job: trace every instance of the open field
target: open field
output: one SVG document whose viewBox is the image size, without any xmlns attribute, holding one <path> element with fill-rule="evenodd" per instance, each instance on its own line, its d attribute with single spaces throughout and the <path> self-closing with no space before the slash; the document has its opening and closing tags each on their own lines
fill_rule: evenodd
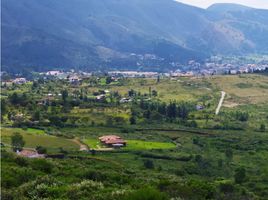
<svg viewBox="0 0 268 200">
<path fill-rule="evenodd" d="M 160 149 L 171 149 L 177 147 L 172 143 L 156 142 L 150 141 L 134 140 L 127 140 L 127 146 L 123 149 L 132 150 L 143 150 Z"/>
<path fill-rule="evenodd" d="M 221 90 L 225 91 L 230 102 L 238 104 L 253 104 L 268 103 L 268 76 L 266 75 L 261 75 L 251 74 L 251 75 L 219 76 L 211 78 L 210 81 L 213 84 L 220 90 Z"/>
<path fill-rule="evenodd" d="M 122 148 L 124 150 L 142 150 L 161 149 L 171 149 L 176 147 L 176 145 L 172 143 L 162 142 L 149 141 L 135 140 L 126 140 L 127 144 L 127 146 Z M 91 148 L 96 149 L 101 148 L 105 148 L 99 141 L 97 138 L 95 139 L 84 139 L 83 142 L 89 146 Z"/>
<path fill-rule="evenodd" d="M 79 146 L 71 140 L 43 134 L 37 133 L 40 132 L 33 129 L 27 130 L 25 131 L 21 129 L 5 128 L 1 128 L 1 141 L 5 144 L 11 144 L 11 137 L 14 132 L 16 132 L 20 133 L 25 141 L 25 147 L 28 148 L 35 148 L 38 146 L 42 146 L 46 148 L 47 148 L 48 152 L 55 152 L 59 151 L 59 148 L 62 148 L 66 150 L 71 150 L 76 151 L 74 150 L 79 150 Z"/>
</svg>

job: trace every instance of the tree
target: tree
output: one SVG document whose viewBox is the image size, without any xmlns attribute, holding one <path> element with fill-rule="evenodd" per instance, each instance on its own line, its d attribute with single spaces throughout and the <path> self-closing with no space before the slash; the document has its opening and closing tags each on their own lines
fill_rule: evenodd
<svg viewBox="0 0 268 200">
<path fill-rule="evenodd" d="M 90 149 L 91 155 L 96 155 L 96 150 L 95 149 L 91 149 L 91 151 Z"/>
<path fill-rule="evenodd" d="M 32 117 L 33 120 L 35 121 L 39 121 L 41 117 L 41 114 L 39 110 L 38 110 L 36 111 L 35 111 Z"/>
<path fill-rule="evenodd" d="M 232 160 L 233 156 L 233 152 L 232 149 L 226 149 L 225 153 L 226 157 L 230 160 Z"/>
<path fill-rule="evenodd" d="M 248 121 L 249 115 L 247 112 L 243 112 L 237 111 L 235 114 L 235 118 L 240 121 L 243 122 Z"/>
<path fill-rule="evenodd" d="M 152 89 L 153 88 L 149 87 L 149 97 L 153 96 L 152 95 Z"/>
<path fill-rule="evenodd" d="M 265 124 L 261 124 L 260 126 L 260 130 L 261 132 L 265 132 L 266 129 Z"/>
<path fill-rule="evenodd" d="M 41 146 L 37 146 L 36 149 L 37 153 L 40 154 L 46 154 L 47 153 L 47 149 L 45 147 Z"/>
<path fill-rule="evenodd" d="M 106 126 L 111 127 L 112 127 L 114 122 L 112 117 L 108 117 L 106 120 Z"/>
<path fill-rule="evenodd" d="M 144 167 L 148 169 L 154 169 L 154 164 L 152 160 L 144 160 Z"/>
<path fill-rule="evenodd" d="M 2 99 L 1 102 L 1 119 L 6 113 L 7 115 L 8 109 L 8 108 L 6 100 Z"/>
<path fill-rule="evenodd" d="M 136 92 L 132 89 L 129 91 L 128 92 L 128 96 L 131 97 L 135 96 Z"/>
<path fill-rule="evenodd" d="M 156 97 L 158 94 L 156 90 L 153 90 L 152 92 L 152 96 Z"/>
<path fill-rule="evenodd" d="M 246 178 L 246 172 L 245 168 L 241 167 L 242 168 L 238 168 L 235 173 L 234 177 L 235 179 L 235 183 L 236 183 L 240 184 L 244 182 Z"/>
<path fill-rule="evenodd" d="M 135 116 L 131 116 L 129 120 L 131 125 L 132 125 L 136 124 L 136 120 Z"/>
<path fill-rule="evenodd" d="M 22 150 L 24 145 L 25 145 L 25 140 L 24 142 L 23 137 L 20 133 L 16 132 L 11 136 L 11 144 L 14 152 L 19 151 L 21 151 Z"/>
<path fill-rule="evenodd" d="M 34 90 L 38 88 L 38 82 L 36 81 L 34 81 L 32 85 L 32 90 Z"/>
<path fill-rule="evenodd" d="M 124 200 L 165 200 L 169 199 L 166 194 L 159 191 L 153 188 L 144 188 L 137 190 L 126 195 L 123 199 Z"/>
<path fill-rule="evenodd" d="M 18 104 L 20 101 L 18 94 L 15 92 L 10 96 L 9 95 L 10 102 L 14 105 Z"/>
<path fill-rule="evenodd" d="M 173 119 L 177 118 L 176 117 L 177 109 L 176 108 L 176 104 L 174 102 L 170 102 L 168 106 L 167 107 L 167 117 Z"/>
<path fill-rule="evenodd" d="M 107 85 L 111 83 L 112 82 L 112 78 L 109 76 L 107 77 L 106 78 L 106 83 Z"/>
<path fill-rule="evenodd" d="M 65 103 L 68 97 L 68 91 L 67 90 L 63 90 L 61 93 L 62 95 L 62 99 Z"/>
<path fill-rule="evenodd" d="M 158 74 L 157 79 L 157 83 L 160 83 L 160 76 Z"/>
</svg>

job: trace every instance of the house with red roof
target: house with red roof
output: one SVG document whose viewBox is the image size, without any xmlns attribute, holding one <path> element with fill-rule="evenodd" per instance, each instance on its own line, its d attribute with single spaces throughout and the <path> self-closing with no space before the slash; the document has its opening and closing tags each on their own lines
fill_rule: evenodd
<svg viewBox="0 0 268 200">
<path fill-rule="evenodd" d="M 127 142 L 120 137 L 121 136 L 113 135 L 107 135 L 105 136 L 99 137 L 100 142 L 106 146 L 111 147 L 118 148 L 126 146 Z"/>
</svg>

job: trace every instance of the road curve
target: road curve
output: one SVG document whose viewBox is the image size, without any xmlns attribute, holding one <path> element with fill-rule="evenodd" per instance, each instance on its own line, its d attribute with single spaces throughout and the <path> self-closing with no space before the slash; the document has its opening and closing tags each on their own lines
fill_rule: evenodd
<svg viewBox="0 0 268 200">
<path fill-rule="evenodd" d="M 218 115 L 220 111 L 222 105 L 226 94 L 224 91 L 221 91 L 221 98 L 215 112 L 216 115 Z"/>
</svg>

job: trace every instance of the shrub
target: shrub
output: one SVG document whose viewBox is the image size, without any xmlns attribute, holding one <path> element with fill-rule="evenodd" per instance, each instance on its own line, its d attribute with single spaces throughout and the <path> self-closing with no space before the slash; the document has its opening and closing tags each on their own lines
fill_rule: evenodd
<svg viewBox="0 0 268 200">
<path fill-rule="evenodd" d="M 166 194 L 159 191 L 153 188 L 143 188 L 145 189 L 140 189 L 133 192 L 125 196 L 124 200 L 167 200 L 168 198 Z"/>
<path fill-rule="evenodd" d="M 25 158 L 21 157 L 19 157 L 19 156 L 15 158 L 15 163 L 19 165 L 20 166 L 27 166 L 28 164 L 28 162 Z"/>
<path fill-rule="evenodd" d="M 21 196 L 23 195 L 24 196 L 28 198 L 26 199 L 58 199 L 60 191 L 58 188 L 62 185 L 62 184 L 52 177 L 48 176 L 44 176 L 42 177 L 38 177 L 35 181 L 29 182 L 23 185 L 18 188 L 18 192 L 22 195 L 19 197 L 23 199 Z"/>
<path fill-rule="evenodd" d="M 154 164 L 152 160 L 144 160 L 144 167 L 147 169 L 154 169 Z"/>
<path fill-rule="evenodd" d="M 220 184 L 219 187 L 220 191 L 224 193 L 233 193 L 235 189 L 233 184 L 230 182 L 224 182 Z"/>
<path fill-rule="evenodd" d="M 265 132 L 266 128 L 264 124 L 261 124 L 260 126 L 260 130 L 261 132 Z"/>
<path fill-rule="evenodd" d="M 97 191 L 104 189 L 104 187 L 102 183 L 101 182 L 97 182 L 90 180 L 83 180 L 82 182 L 70 185 L 69 189 L 68 190 L 67 195 L 69 199 L 85 199 L 82 197 L 87 197 L 88 199 L 92 199 L 93 194 L 96 193 L 100 193 Z"/>
<path fill-rule="evenodd" d="M 51 173 L 52 171 L 53 165 L 51 163 L 44 159 L 34 159 L 31 164 L 32 168 L 36 170 L 42 171 L 46 173 Z"/>
</svg>

